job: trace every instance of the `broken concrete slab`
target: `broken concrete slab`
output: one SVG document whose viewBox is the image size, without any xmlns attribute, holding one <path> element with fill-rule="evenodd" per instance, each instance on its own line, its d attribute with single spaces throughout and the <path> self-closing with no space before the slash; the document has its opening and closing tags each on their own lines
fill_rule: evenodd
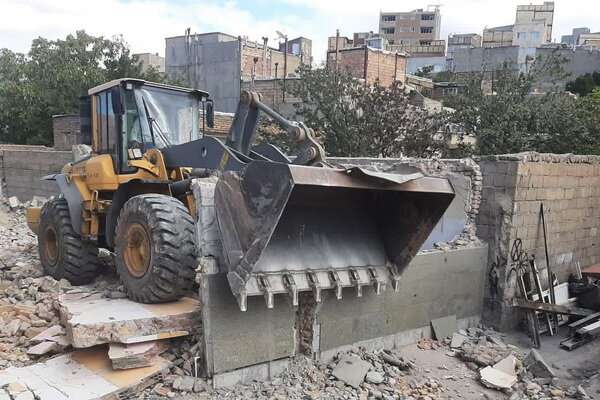
<svg viewBox="0 0 600 400">
<path fill-rule="evenodd" d="M 452 335 L 457 329 L 457 324 L 456 315 L 452 315 L 445 317 L 431 320 L 431 324 L 433 335 L 436 340 L 440 341 Z"/>
<path fill-rule="evenodd" d="M 513 355 L 511 354 L 499 361 L 498 363 L 494 364 L 493 368 L 494 368 L 503 372 L 510 375 L 517 375 L 518 365 L 519 367 L 520 361 Z"/>
<path fill-rule="evenodd" d="M 111 343 L 109 346 L 109 350 L 108 355 L 112 363 L 113 369 L 127 369 L 143 367 L 152 365 L 157 355 L 166 350 L 167 346 L 157 341 L 129 344 Z"/>
<path fill-rule="evenodd" d="M 53 358 L 43 362 L 20 368 L 11 367 L 0 372 L 0 388 L 13 383 L 25 386 L 38 400 L 89 400 L 103 398 L 125 398 L 125 393 L 138 393 L 150 384 L 156 383 L 154 378 L 170 366 L 170 362 L 157 356 L 156 362 L 153 366 L 114 372 L 104 346 L 96 348 L 81 350 Z"/>
<path fill-rule="evenodd" d="M 31 347 L 27 350 L 27 354 L 37 356 L 39 356 L 58 351 L 59 347 L 57 343 L 49 341 L 45 341 L 37 344 Z"/>
<path fill-rule="evenodd" d="M 66 328 L 67 336 L 74 348 L 84 348 L 106 343 L 122 343 L 129 344 L 189 335 L 195 327 L 199 317 L 199 301 L 191 298 L 184 298 L 176 302 L 159 304 L 143 304 L 134 302 L 128 299 L 111 299 L 105 298 L 99 293 L 67 293 L 59 297 L 59 307 L 61 319 Z"/>
<path fill-rule="evenodd" d="M 338 363 L 332 372 L 333 376 L 351 386 L 357 389 L 364 380 L 367 373 L 371 367 L 369 363 L 356 356 L 349 355 L 345 355 Z"/>
<path fill-rule="evenodd" d="M 64 328 L 59 325 L 55 325 L 43 331 L 29 340 L 33 343 L 34 343 L 46 341 L 55 336 L 64 335 L 65 333 Z"/>
<path fill-rule="evenodd" d="M 460 348 L 463 344 L 468 338 L 465 336 L 459 333 L 455 333 L 452 335 L 452 339 L 450 345 L 451 348 Z"/>
<path fill-rule="evenodd" d="M 546 362 L 542 357 L 536 349 L 532 349 L 526 357 L 523 362 L 526 369 L 530 372 L 537 378 L 552 378 L 556 376 L 552 368 Z"/>
<path fill-rule="evenodd" d="M 515 375 L 508 374 L 500 370 L 490 366 L 487 366 L 480 371 L 480 379 L 483 385 L 487 387 L 500 390 L 507 389 L 511 388 L 517 381 L 517 376 Z"/>
</svg>

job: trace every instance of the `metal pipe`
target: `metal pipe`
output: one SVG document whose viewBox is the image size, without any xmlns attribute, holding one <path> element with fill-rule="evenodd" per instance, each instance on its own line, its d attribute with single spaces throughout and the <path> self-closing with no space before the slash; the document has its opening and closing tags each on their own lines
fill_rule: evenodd
<svg viewBox="0 0 600 400">
<path fill-rule="evenodd" d="M 549 255 L 548 251 L 547 234 L 543 202 L 540 202 L 540 213 L 543 231 L 544 243 L 545 255 L 546 259 L 548 286 L 551 304 L 556 304 L 555 292 L 554 288 L 553 275 L 550 263 Z M 555 315 L 553 319 L 555 324 L 555 328 L 559 327 L 558 326 L 558 321 Z"/>
</svg>

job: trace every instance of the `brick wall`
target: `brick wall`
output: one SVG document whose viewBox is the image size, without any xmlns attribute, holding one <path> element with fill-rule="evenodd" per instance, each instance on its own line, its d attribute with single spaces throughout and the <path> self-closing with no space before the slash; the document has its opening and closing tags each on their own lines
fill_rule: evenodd
<svg viewBox="0 0 600 400">
<path fill-rule="evenodd" d="M 57 186 L 53 181 L 40 181 L 40 178 L 46 175 L 59 172 L 65 164 L 72 161 L 72 151 L 58 151 L 42 146 L 32 146 L 0 145 L 0 180 L 4 179 L 4 195 L 7 197 L 14 196 L 18 197 L 20 201 L 25 201 L 29 200 L 34 196 L 48 197 L 52 195 L 58 194 Z"/>
<path fill-rule="evenodd" d="M 253 75 L 253 68 L 255 78 L 273 78 L 277 68 L 277 77 L 283 78 L 284 72 L 284 64 L 285 62 L 284 53 L 267 47 L 265 60 L 265 52 L 262 44 L 248 41 L 242 46 L 241 71 L 241 76 L 243 80 L 251 80 Z M 293 75 L 301 63 L 301 57 L 289 54 L 287 56 L 287 76 Z M 255 65 L 254 58 L 258 58 Z"/>
<path fill-rule="evenodd" d="M 511 267 L 510 250 L 516 238 L 522 239 L 524 251 L 534 255 L 542 275 L 543 284 L 548 281 L 545 275 L 546 266 L 542 226 L 540 218 L 540 204 L 544 206 L 547 228 L 550 265 L 560 282 L 565 282 L 578 261 L 583 268 L 600 262 L 600 238 L 598 234 L 600 223 L 600 156 L 583 156 L 524 153 L 523 154 L 488 157 L 480 160 L 483 182 L 482 203 L 478 220 L 478 235 L 489 242 L 490 275 L 499 278 L 489 280 L 486 298 L 487 320 L 502 328 L 510 328 L 516 324 L 518 316 L 508 305 L 517 294 L 515 290 L 514 276 L 509 273 Z"/>
<path fill-rule="evenodd" d="M 360 48 L 354 48 L 338 51 L 339 57 L 337 64 L 339 70 L 347 72 L 354 77 L 360 79 L 366 79 L 367 83 L 372 84 L 377 81 L 384 86 L 388 86 L 397 80 L 404 83 L 406 80 L 406 57 L 400 54 L 369 48 L 362 47 Z M 327 53 L 327 64 L 329 68 L 335 68 L 336 51 Z M 365 67 L 365 56 L 367 60 Z"/>
</svg>

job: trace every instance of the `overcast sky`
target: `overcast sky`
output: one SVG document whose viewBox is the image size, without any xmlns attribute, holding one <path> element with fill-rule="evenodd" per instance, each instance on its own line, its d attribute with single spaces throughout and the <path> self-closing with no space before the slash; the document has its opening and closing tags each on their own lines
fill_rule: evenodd
<svg viewBox="0 0 600 400">
<path fill-rule="evenodd" d="M 112 36 L 122 34 L 134 52 L 152 52 L 164 55 L 165 37 L 183 34 L 188 26 L 194 32 L 220 31 L 236 35 L 245 35 L 255 40 L 267 35 L 271 45 L 276 46 L 276 29 L 286 33 L 289 37 L 304 36 L 313 40 L 313 56 L 318 63 L 324 59 L 327 37 L 334 35 L 337 27 L 342 35 L 350 35 L 356 31 L 377 31 L 379 11 L 409 11 L 416 8 L 425 8 L 433 2 L 409 0 L 255 0 L 251 1 L 195 0 L 0 0 L 0 46 L 26 53 L 33 38 L 40 36 L 52 39 L 60 38 L 81 28 L 94 35 Z M 530 1 L 508 0 L 437 0 L 442 6 L 442 40 L 450 33 L 481 33 L 485 26 L 509 25 L 513 23 L 517 4 L 526 4 Z M 560 35 L 571 33 L 571 28 L 585 26 L 600 32 L 600 0 L 556 0 L 553 38 L 560 42 Z"/>
</svg>

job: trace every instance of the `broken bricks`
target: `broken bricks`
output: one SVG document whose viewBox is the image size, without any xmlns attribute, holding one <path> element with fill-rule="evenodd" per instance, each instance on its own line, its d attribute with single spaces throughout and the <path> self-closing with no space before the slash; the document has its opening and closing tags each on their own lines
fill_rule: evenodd
<svg viewBox="0 0 600 400">
<path fill-rule="evenodd" d="M 152 341 L 150 342 L 129 344 L 111 343 L 109 346 L 108 356 L 111 361 L 113 369 L 129 369 L 150 366 L 155 362 L 155 358 L 168 347 L 163 343 L 156 341 Z"/>
</svg>

